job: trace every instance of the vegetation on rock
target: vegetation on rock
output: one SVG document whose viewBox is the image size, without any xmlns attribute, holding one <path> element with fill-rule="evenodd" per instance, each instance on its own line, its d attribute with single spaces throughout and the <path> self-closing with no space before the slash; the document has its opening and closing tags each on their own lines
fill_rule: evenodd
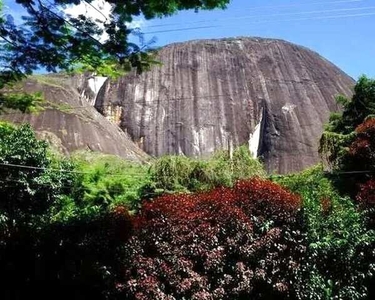
<svg viewBox="0 0 375 300">
<path fill-rule="evenodd" d="M 257 176 L 264 177 L 265 173 L 262 165 L 258 160 L 253 158 L 249 150 L 246 146 L 235 148 L 231 158 L 229 152 L 224 150 L 215 152 L 212 157 L 205 159 L 195 159 L 182 156 L 165 156 L 157 159 L 150 167 L 151 185 L 146 187 L 144 197 L 147 197 L 147 190 L 153 193 L 149 196 L 154 196 L 159 193 L 188 192 L 195 192 L 207 190 L 220 186 L 232 186 L 238 180 Z"/>
</svg>

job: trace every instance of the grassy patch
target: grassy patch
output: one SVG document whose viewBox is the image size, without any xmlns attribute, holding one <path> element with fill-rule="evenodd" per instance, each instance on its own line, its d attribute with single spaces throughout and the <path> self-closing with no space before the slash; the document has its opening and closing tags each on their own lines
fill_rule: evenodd
<svg viewBox="0 0 375 300">
<path fill-rule="evenodd" d="M 237 180 L 249 178 L 256 176 L 261 177 L 265 177 L 265 172 L 261 163 L 252 157 L 250 152 L 246 146 L 242 146 L 234 150 L 232 158 L 227 151 L 218 151 L 210 159 L 195 159 L 182 156 L 165 156 L 158 159 L 153 163 L 150 169 L 151 182 L 152 186 L 148 188 L 150 192 L 154 194 L 163 193 L 186 192 L 195 192 L 208 190 L 218 186 L 232 186 Z M 147 190 L 145 196 L 147 199 Z"/>
<path fill-rule="evenodd" d="M 142 187 L 149 182 L 149 178 L 147 170 L 147 166 L 125 160 L 115 156 L 98 153 L 82 152 L 78 152 L 73 156 L 73 160 L 77 166 L 77 170 L 82 173 L 83 201 L 91 205 L 113 207 L 119 205 L 126 205 L 131 210 L 137 210 L 139 205 Z"/>
</svg>

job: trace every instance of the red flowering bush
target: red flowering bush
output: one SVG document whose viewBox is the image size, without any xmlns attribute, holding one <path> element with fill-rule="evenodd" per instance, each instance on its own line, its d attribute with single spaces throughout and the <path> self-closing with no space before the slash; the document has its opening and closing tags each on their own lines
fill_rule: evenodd
<svg viewBox="0 0 375 300">
<path fill-rule="evenodd" d="M 238 182 L 233 188 L 219 188 L 201 194 L 166 195 L 144 205 L 141 213 L 135 220 L 135 233 L 126 247 L 128 257 L 125 263 L 124 278 L 117 286 L 120 294 L 131 299 L 224 299 L 288 297 L 291 293 L 293 281 L 305 251 L 304 236 L 300 231 L 299 218 L 300 198 L 272 182 L 258 179 Z"/>
<path fill-rule="evenodd" d="M 360 189 L 360 185 L 368 181 L 369 179 L 374 178 L 375 172 L 375 118 L 369 118 L 358 126 L 355 130 L 355 138 L 349 145 L 348 143 L 345 153 L 346 153 L 342 160 L 342 171 L 349 172 L 340 176 L 336 181 L 339 190 L 343 193 L 348 195 L 353 198 L 355 198 Z"/>
<path fill-rule="evenodd" d="M 375 180 L 373 179 L 368 181 L 364 184 L 360 185 L 360 189 L 358 194 L 356 198 L 358 202 L 366 207 L 371 208 L 375 208 Z"/>
<path fill-rule="evenodd" d="M 375 170 L 375 119 L 368 119 L 357 127 L 356 130 L 357 136 L 354 142 L 350 145 L 349 153 L 353 160 L 353 165 L 358 169 L 369 170 L 367 169 Z"/>
</svg>

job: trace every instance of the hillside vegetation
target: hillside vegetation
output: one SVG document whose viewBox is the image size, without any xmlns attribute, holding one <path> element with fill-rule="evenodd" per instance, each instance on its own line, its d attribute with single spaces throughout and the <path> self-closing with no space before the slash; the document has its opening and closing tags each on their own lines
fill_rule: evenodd
<svg viewBox="0 0 375 300">
<path fill-rule="evenodd" d="M 374 296 L 375 236 L 374 192 L 375 124 L 371 107 L 375 101 L 375 81 L 362 77 L 356 86 L 353 98 L 341 102 L 344 107 L 343 115 L 333 115 L 321 140 L 322 164 L 296 174 L 267 176 L 258 160 L 254 160 L 246 147 L 238 147 L 231 156 L 227 151 L 216 152 L 210 159 L 201 160 L 177 156 L 167 156 L 141 164 L 132 163 L 113 156 L 89 152 L 79 152 L 68 159 L 52 151 L 46 142 L 38 140 L 29 125 L 16 126 L 0 122 L 0 273 L 3 299 L 49 298 L 58 299 L 326 299 L 370 299 Z M 360 114 L 351 113 L 354 107 Z"/>
</svg>

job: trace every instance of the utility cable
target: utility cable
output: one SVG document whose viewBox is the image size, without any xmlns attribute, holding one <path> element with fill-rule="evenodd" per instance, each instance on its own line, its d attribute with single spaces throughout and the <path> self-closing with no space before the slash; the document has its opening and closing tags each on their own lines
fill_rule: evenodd
<svg viewBox="0 0 375 300">
<path fill-rule="evenodd" d="M 38 170 L 55 172 L 62 173 L 84 174 L 92 175 L 95 174 L 95 171 L 91 172 L 88 172 L 68 170 L 52 168 L 37 167 L 33 166 L 16 164 L 8 163 L 0 163 L 0 167 L 16 168 L 32 170 Z M 105 174 L 105 176 L 121 177 L 125 177 L 128 175 L 112 174 Z M 129 175 L 129 177 L 145 177 L 145 176 L 138 174 L 131 174 L 133 175 Z"/>
<path fill-rule="evenodd" d="M 271 23 L 286 22 L 304 21 L 319 20 L 330 19 L 351 18 L 355 18 L 375 15 L 375 12 L 370 12 L 366 13 L 352 14 L 336 15 L 322 16 L 303 18 L 286 19 L 274 20 L 262 20 L 246 23 L 242 23 L 241 26 L 246 25 L 255 25 Z M 145 35 L 174 32 L 179 32 L 200 29 L 199 27 L 185 27 L 183 28 L 179 28 L 167 30 L 154 31 L 148 32 L 144 32 Z M 223 28 L 238 27 L 238 24 L 234 23 L 230 24 L 215 25 L 209 27 L 211 28 Z"/>
<path fill-rule="evenodd" d="M 94 173 L 92 172 L 75 171 L 59 169 L 49 168 L 38 167 L 26 165 L 13 164 L 9 163 L 0 163 L 0 166 L 12 168 L 19 168 L 35 170 L 40 170 L 58 172 L 74 173 L 81 174 L 88 174 L 90 175 Z M 324 171 L 324 173 L 331 174 L 374 174 L 375 172 L 375 171 L 371 170 L 360 170 L 356 171 Z M 127 175 L 113 174 L 105 174 L 105 176 L 118 176 L 123 177 Z M 144 177 L 143 175 L 135 174 L 129 176 L 131 176 L 131 177 L 135 176 Z M 297 174 L 288 174 L 291 175 L 299 175 Z M 271 175 L 274 176 L 278 176 L 276 175 Z M 283 176 L 285 175 L 281 175 L 279 176 Z"/>
<path fill-rule="evenodd" d="M 368 7 L 343 8 L 333 9 L 318 10 L 297 12 L 283 13 L 267 14 L 261 15 L 257 14 L 257 15 L 236 16 L 227 18 L 214 19 L 210 19 L 198 21 L 188 22 L 184 22 L 184 25 L 191 24 L 210 23 L 214 22 L 231 21 L 251 19 L 256 19 L 270 17 L 274 17 L 291 16 L 298 15 L 319 14 L 341 12 L 354 11 L 374 9 L 375 6 L 370 6 Z M 181 23 L 177 23 L 171 24 L 172 23 L 166 24 L 153 25 L 147 26 L 148 28 L 157 27 L 165 27 L 172 26 L 181 25 Z"/>
</svg>

